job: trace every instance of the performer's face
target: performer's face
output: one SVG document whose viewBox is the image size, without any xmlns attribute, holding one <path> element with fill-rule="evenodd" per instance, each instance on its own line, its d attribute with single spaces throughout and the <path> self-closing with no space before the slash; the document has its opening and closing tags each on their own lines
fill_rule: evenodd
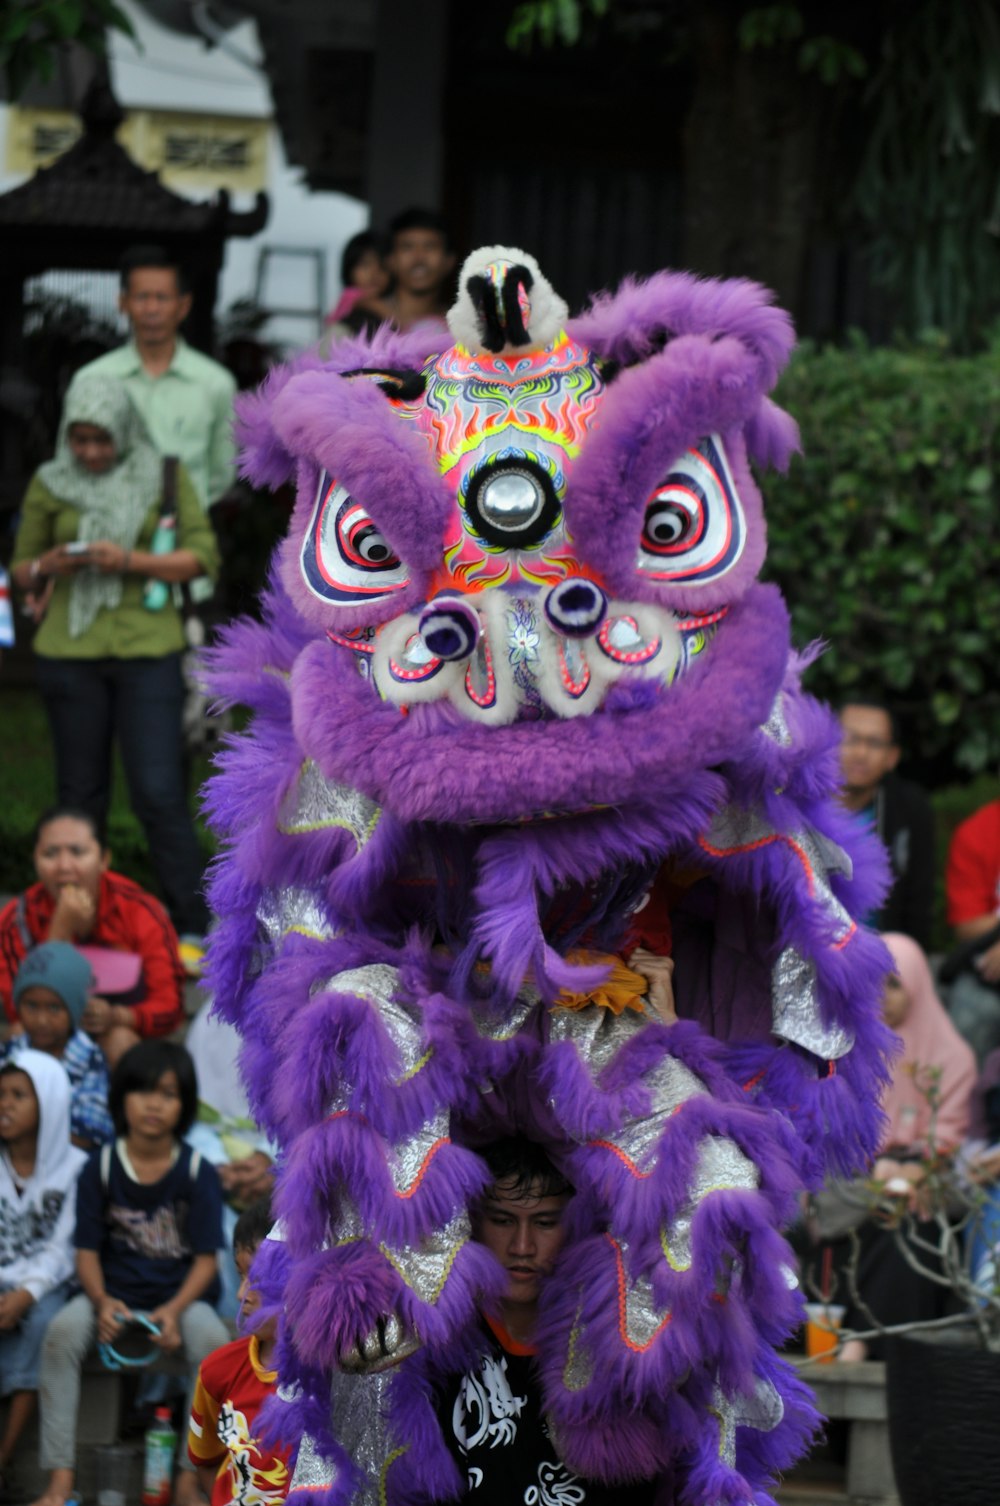
<svg viewBox="0 0 1000 1506">
<path fill-rule="evenodd" d="M 568 1195 L 539 1195 L 541 1184 L 519 1189 L 510 1181 L 496 1183 L 481 1205 L 476 1218 L 475 1237 L 495 1255 L 509 1275 L 508 1302 L 532 1304 L 537 1301 L 544 1278 L 550 1273 L 564 1241 L 563 1217 Z"/>
</svg>

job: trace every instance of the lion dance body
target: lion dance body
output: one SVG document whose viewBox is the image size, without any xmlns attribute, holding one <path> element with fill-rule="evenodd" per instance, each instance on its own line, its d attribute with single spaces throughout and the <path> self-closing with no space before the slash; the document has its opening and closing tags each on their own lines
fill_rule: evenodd
<svg viewBox="0 0 1000 1506">
<path fill-rule="evenodd" d="M 297 506 L 257 623 L 236 623 L 212 658 L 216 696 L 252 708 L 252 726 L 224 752 L 209 804 L 225 847 L 211 883 L 218 924 L 209 961 L 217 1008 L 244 1036 L 243 1069 L 256 1113 L 280 1147 L 280 1253 L 270 1279 L 283 1314 L 280 1391 L 301 1435 L 294 1499 L 329 1506 L 448 1500 L 463 1484 L 435 1421 L 435 1385 L 467 1355 L 479 1308 L 497 1298 L 503 1273 L 471 1236 L 467 1209 L 488 1180 L 475 1146 L 514 1130 L 541 1141 L 575 1187 L 566 1246 L 541 1301 L 539 1352 L 546 1417 L 561 1456 L 579 1474 L 608 1482 L 657 1477 L 665 1500 L 709 1506 L 770 1502 L 767 1483 L 802 1451 L 817 1421 L 807 1391 L 776 1352 L 797 1324 L 802 1302 L 782 1228 L 794 1214 L 796 1191 L 866 1164 L 877 1138 L 886 1042 L 878 1004 L 887 956 L 855 917 L 875 907 L 885 879 L 879 850 L 835 804 L 837 725 L 803 690 L 779 591 L 756 580 L 766 553 L 762 502 L 749 466 L 787 463 L 796 427 L 767 397 L 793 345 L 790 321 L 758 286 L 663 273 L 600 297 L 573 321 L 528 255 L 490 247 L 467 261 L 449 329 L 380 333 L 278 370 L 240 409 L 245 473 L 260 485 L 296 480 Z M 610 964 L 637 942 L 673 953 L 677 1023 L 658 1020 L 640 994 L 618 1011 L 601 991 Z"/>
</svg>

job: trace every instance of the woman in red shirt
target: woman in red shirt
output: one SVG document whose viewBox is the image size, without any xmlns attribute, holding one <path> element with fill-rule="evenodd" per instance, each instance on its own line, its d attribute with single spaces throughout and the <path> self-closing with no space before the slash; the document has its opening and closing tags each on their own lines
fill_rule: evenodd
<svg viewBox="0 0 1000 1506">
<path fill-rule="evenodd" d="M 110 855 L 97 822 L 88 812 L 61 806 L 42 815 L 34 836 L 34 863 L 38 881 L 0 910 L 0 1000 L 11 1024 L 16 1022 L 12 996 L 13 979 L 26 952 L 43 941 L 58 940 L 135 954 L 141 959 L 141 974 L 133 997 L 116 1003 L 96 995 L 89 998 L 81 1027 L 99 1043 L 111 1066 L 141 1038 L 167 1035 L 182 1022 L 184 973 L 178 953 L 177 938 L 163 905 L 137 884 L 109 869 Z"/>
</svg>

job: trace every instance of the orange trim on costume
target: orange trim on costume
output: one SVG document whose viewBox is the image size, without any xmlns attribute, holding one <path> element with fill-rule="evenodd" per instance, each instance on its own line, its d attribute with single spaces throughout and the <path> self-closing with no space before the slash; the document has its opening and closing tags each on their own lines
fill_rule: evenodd
<svg viewBox="0 0 1000 1506">
<path fill-rule="evenodd" d="M 629 1338 L 627 1330 L 626 1285 L 626 1277 L 621 1249 L 618 1243 L 609 1232 L 604 1235 L 615 1251 L 618 1281 L 619 1317 L 619 1329 L 622 1340 L 629 1349 L 636 1353 L 644 1353 L 649 1349 L 666 1326 L 671 1322 L 672 1314 L 668 1312 L 648 1341 L 642 1344 L 637 1343 Z"/>
<path fill-rule="evenodd" d="M 747 1092 L 753 1088 L 765 1077 L 767 1069 L 763 1067 L 758 1073 L 742 1085 L 742 1091 Z"/>
<path fill-rule="evenodd" d="M 612 1142 L 600 1138 L 587 1142 L 587 1147 L 603 1148 L 612 1152 L 626 1167 L 632 1175 L 639 1179 L 646 1179 L 653 1173 L 649 1172 L 642 1172 L 635 1161 L 622 1149 Z"/>
<path fill-rule="evenodd" d="M 501 1321 L 484 1312 L 482 1317 L 504 1350 L 509 1353 L 519 1356 L 534 1356 L 537 1352 L 536 1347 L 514 1339 Z"/>
<path fill-rule="evenodd" d="M 451 1143 L 450 1137 L 445 1136 L 439 1138 L 431 1145 L 421 1163 L 413 1180 L 406 1189 L 400 1192 L 394 1189 L 394 1195 L 401 1200 L 406 1200 L 412 1197 L 419 1188 L 433 1158 L 443 1146 Z M 368 1123 L 366 1117 L 351 1110 L 345 1109 L 327 1115 L 327 1122 L 344 1117 L 352 1117 L 364 1124 Z"/>
<path fill-rule="evenodd" d="M 777 841 L 785 841 L 798 856 L 806 874 L 808 887 L 810 894 L 814 893 L 815 883 L 814 872 L 804 849 L 790 837 L 780 833 L 772 833 L 748 843 L 738 844 L 730 848 L 718 848 L 710 845 L 704 836 L 699 836 L 699 845 L 712 856 L 723 858 L 738 853 L 756 851 Z"/>
<path fill-rule="evenodd" d="M 450 1137 L 444 1136 L 435 1141 L 428 1150 L 413 1180 L 407 1189 L 402 1192 L 395 1192 L 396 1197 L 405 1200 L 413 1196 L 421 1183 L 432 1159 L 443 1146 L 451 1143 Z"/>
<path fill-rule="evenodd" d="M 841 950 L 852 938 L 858 929 L 856 923 L 852 920 L 849 927 L 844 936 L 832 944 L 833 950 Z"/>
<path fill-rule="evenodd" d="M 744 853 L 758 850 L 777 841 L 786 842 L 799 859 L 806 877 L 808 891 L 811 897 L 815 895 L 815 874 L 804 849 L 793 838 L 781 833 L 773 833 L 748 843 L 736 845 L 730 848 L 720 848 L 712 846 L 702 834 L 698 840 L 700 847 L 714 857 L 723 858 L 739 853 Z M 852 919 L 844 935 L 831 944 L 833 950 L 840 950 L 847 945 L 857 931 L 857 924 Z"/>
</svg>

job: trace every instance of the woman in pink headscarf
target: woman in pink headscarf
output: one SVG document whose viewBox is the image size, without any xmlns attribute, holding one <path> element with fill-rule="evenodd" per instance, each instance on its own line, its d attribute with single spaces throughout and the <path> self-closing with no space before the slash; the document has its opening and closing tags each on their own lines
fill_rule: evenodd
<svg viewBox="0 0 1000 1506">
<path fill-rule="evenodd" d="M 902 1045 L 881 1103 L 887 1117 L 881 1151 L 871 1174 L 887 1198 L 899 1197 L 920 1217 L 920 1188 L 928 1155 L 938 1158 L 956 1153 L 968 1133 L 971 1095 L 976 1079 L 975 1055 L 956 1030 L 936 994 L 927 959 L 918 944 L 904 934 L 883 935 L 896 967 L 886 980 L 883 1007 L 886 1021 L 899 1037 Z M 868 1216 L 857 1227 L 861 1247 L 856 1279 L 862 1300 L 884 1326 L 942 1317 L 946 1291 L 911 1268 L 899 1249 L 894 1232 L 876 1219 Z M 871 1322 L 851 1302 L 842 1270 L 849 1253 L 846 1239 L 829 1242 L 831 1264 L 840 1271 L 837 1300 L 847 1304 L 844 1327 L 868 1330 Z M 878 1345 L 850 1339 L 841 1350 L 841 1360 L 858 1360 L 877 1353 Z M 937 1239 L 933 1224 L 919 1225 L 923 1237 Z M 855 1192 L 856 1208 L 872 1197 Z M 840 1188 L 847 1203 L 851 1189 Z M 921 1251 L 922 1264 L 930 1258 Z"/>
</svg>

